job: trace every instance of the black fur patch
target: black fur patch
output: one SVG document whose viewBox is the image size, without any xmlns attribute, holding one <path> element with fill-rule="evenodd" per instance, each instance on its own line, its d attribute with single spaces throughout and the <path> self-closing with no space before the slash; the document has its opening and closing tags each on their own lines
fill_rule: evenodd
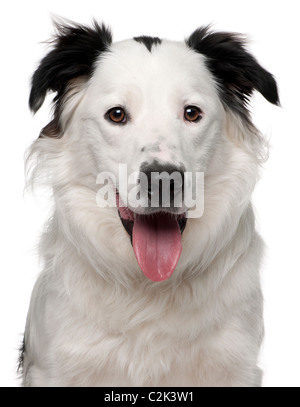
<svg viewBox="0 0 300 407">
<path fill-rule="evenodd" d="M 18 372 L 22 372 L 23 368 L 24 359 L 25 347 L 25 337 L 24 335 L 22 343 L 19 350 L 18 366 L 17 370 Z"/>
<path fill-rule="evenodd" d="M 271 103 L 279 105 L 279 100 L 276 82 L 273 76 L 261 66 L 253 56 L 249 54 L 245 48 L 245 41 L 240 34 L 221 32 L 211 32 L 208 27 L 201 27 L 192 33 L 186 41 L 187 46 L 207 57 L 207 66 L 216 79 L 220 87 L 221 94 L 221 98 L 225 106 L 243 116 L 244 119 L 249 119 L 249 114 L 247 108 L 248 103 L 253 91 L 257 90 Z"/>
<path fill-rule="evenodd" d="M 52 42 L 54 47 L 42 60 L 38 68 L 35 72 L 32 78 L 32 85 L 29 100 L 30 109 L 35 113 L 42 105 L 48 91 L 56 92 L 54 118 L 44 129 L 45 135 L 56 135 L 59 131 L 59 120 L 60 112 L 68 84 L 75 78 L 82 76 L 90 77 L 92 75 L 95 63 L 100 54 L 108 50 L 112 42 L 112 35 L 109 29 L 102 25 L 100 25 L 95 20 L 93 26 L 89 27 L 72 23 L 68 25 L 64 24 L 55 23 L 56 30 L 57 32 Z"/>
<path fill-rule="evenodd" d="M 138 37 L 134 37 L 134 40 L 140 43 L 145 45 L 149 52 L 153 51 L 152 50 L 153 45 L 157 45 L 161 44 L 162 40 L 161 39 L 157 37 L 145 36 L 140 36 Z"/>
</svg>

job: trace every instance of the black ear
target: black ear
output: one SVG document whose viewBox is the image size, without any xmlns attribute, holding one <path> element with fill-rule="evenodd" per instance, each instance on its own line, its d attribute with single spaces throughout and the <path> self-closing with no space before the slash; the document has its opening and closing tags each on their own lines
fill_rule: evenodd
<svg viewBox="0 0 300 407">
<path fill-rule="evenodd" d="M 88 76 L 92 74 L 95 62 L 100 54 L 107 50 L 112 41 L 112 36 L 110 30 L 103 25 L 99 25 L 95 20 L 92 27 L 88 27 L 72 23 L 64 24 L 55 22 L 56 34 L 53 40 L 54 48 L 44 57 L 32 78 L 32 84 L 29 102 L 30 109 L 35 113 L 42 105 L 48 91 L 58 92 L 55 99 L 57 101 L 64 92 L 69 81 L 72 79 L 83 75 Z"/>
<path fill-rule="evenodd" d="M 221 88 L 223 100 L 228 107 L 236 110 L 240 113 L 244 110 L 254 89 L 258 91 L 270 102 L 279 106 L 279 100 L 276 82 L 273 76 L 261 66 L 253 56 L 246 51 L 244 39 L 238 34 L 222 32 L 210 32 L 209 27 L 201 27 L 192 33 L 192 34 L 186 41 L 187 46 L 204 55 L 207 57 L 207 66 L 213 74 Z"/>
</svg>

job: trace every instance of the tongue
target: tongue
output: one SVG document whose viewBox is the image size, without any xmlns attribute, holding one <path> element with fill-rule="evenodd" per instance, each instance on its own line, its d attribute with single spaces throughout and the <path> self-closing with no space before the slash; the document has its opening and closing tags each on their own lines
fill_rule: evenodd
<svg viewBox="0 0 300 407">
<path fill-rule="evenodd" d="M 149 279 L 156 282 L 168 279 L 174 271 L 180 256 L 182 248 L 181 239 L 181 232 L 176 218 L 169 215 L 161 213 L 154 216 L 148 216 L 136 215 L 133 228 L 132 241 L 134 251 L 138 262 L 145 276 Z"/>
</svg>

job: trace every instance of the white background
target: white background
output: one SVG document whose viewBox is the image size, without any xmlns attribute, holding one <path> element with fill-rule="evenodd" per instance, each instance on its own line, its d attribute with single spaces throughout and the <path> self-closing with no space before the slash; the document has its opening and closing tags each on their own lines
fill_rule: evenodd
<svg viewBox="0 0 300 407">
<path fill-rule="evenodd" d="M 35 248 L 42 225 L 47 216 L 48 206 L 44 198 L 33 199 L 31 195 L 23 195 L 24 179 L 24 152 L 48 120 L 49 110 L 47 105 L 33 118 L 27 107 L 30 77 L 47 48 L 42 42 L 52 34 L 50 13 L 58 14 L 81 23 L 90 23 L 93 17 L 112 26 L 115 41 L 143 34 L 178 40 L 182 40 L 200 25 L 213 23 L 213 28 L 246 33 L 250 40 L 249 47 L 264 67 L 274 74 L 279 85 L 282 108 L 271 106 L 260 95 L 255 95 L 252 105 L 254 121 L 271 141 L 270 159 L 265 166 L 254 196 L 259 229 L 267 245 L 262 277 L 265 300 L 265 313 L 266 335 L 261 357 L 261 365 L 265 371 L 264 386 L 300 386 L 300 263 L 299 215 L 300 205 L 300 136 L 299 132 L 300 110 L 299 96 L 300 66 L 299 62 L 300 45 L 298 1 L 256 0 L 249 1 L 233 0 L 192 0 L 110 1 L 20 0 L 0 3 L 0 71 L 1 106 L 0 113 L 1 218 L 0 319 L 0 386 L 19 386 L 16 376 L 16 362 L 25 322 L 31 291 L 39 269 Z"/>
</svg>

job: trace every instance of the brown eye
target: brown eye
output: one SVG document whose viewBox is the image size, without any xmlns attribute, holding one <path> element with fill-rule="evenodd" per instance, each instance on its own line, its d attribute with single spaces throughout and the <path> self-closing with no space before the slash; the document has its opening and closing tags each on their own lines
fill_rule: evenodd
<svg viewBox="0 0 300 407">
<path fill-rule="evenodd" d="M 125 124 L 127 121 L 127 117 L 125 112 L 123 108 L 119 107 L 115 107 L 111 109 L 106 113 L 106 118 L 113 122 L 117 124 Z"/>
<path fill-rule="evenodd" d="M 184 111 L 184 118 L 186 121 L 193 122 L 197 122 L 201 120 L 202 118 L 202 113 L 201 109 L 195 106 L 187 106 Z"/>
</svg>

